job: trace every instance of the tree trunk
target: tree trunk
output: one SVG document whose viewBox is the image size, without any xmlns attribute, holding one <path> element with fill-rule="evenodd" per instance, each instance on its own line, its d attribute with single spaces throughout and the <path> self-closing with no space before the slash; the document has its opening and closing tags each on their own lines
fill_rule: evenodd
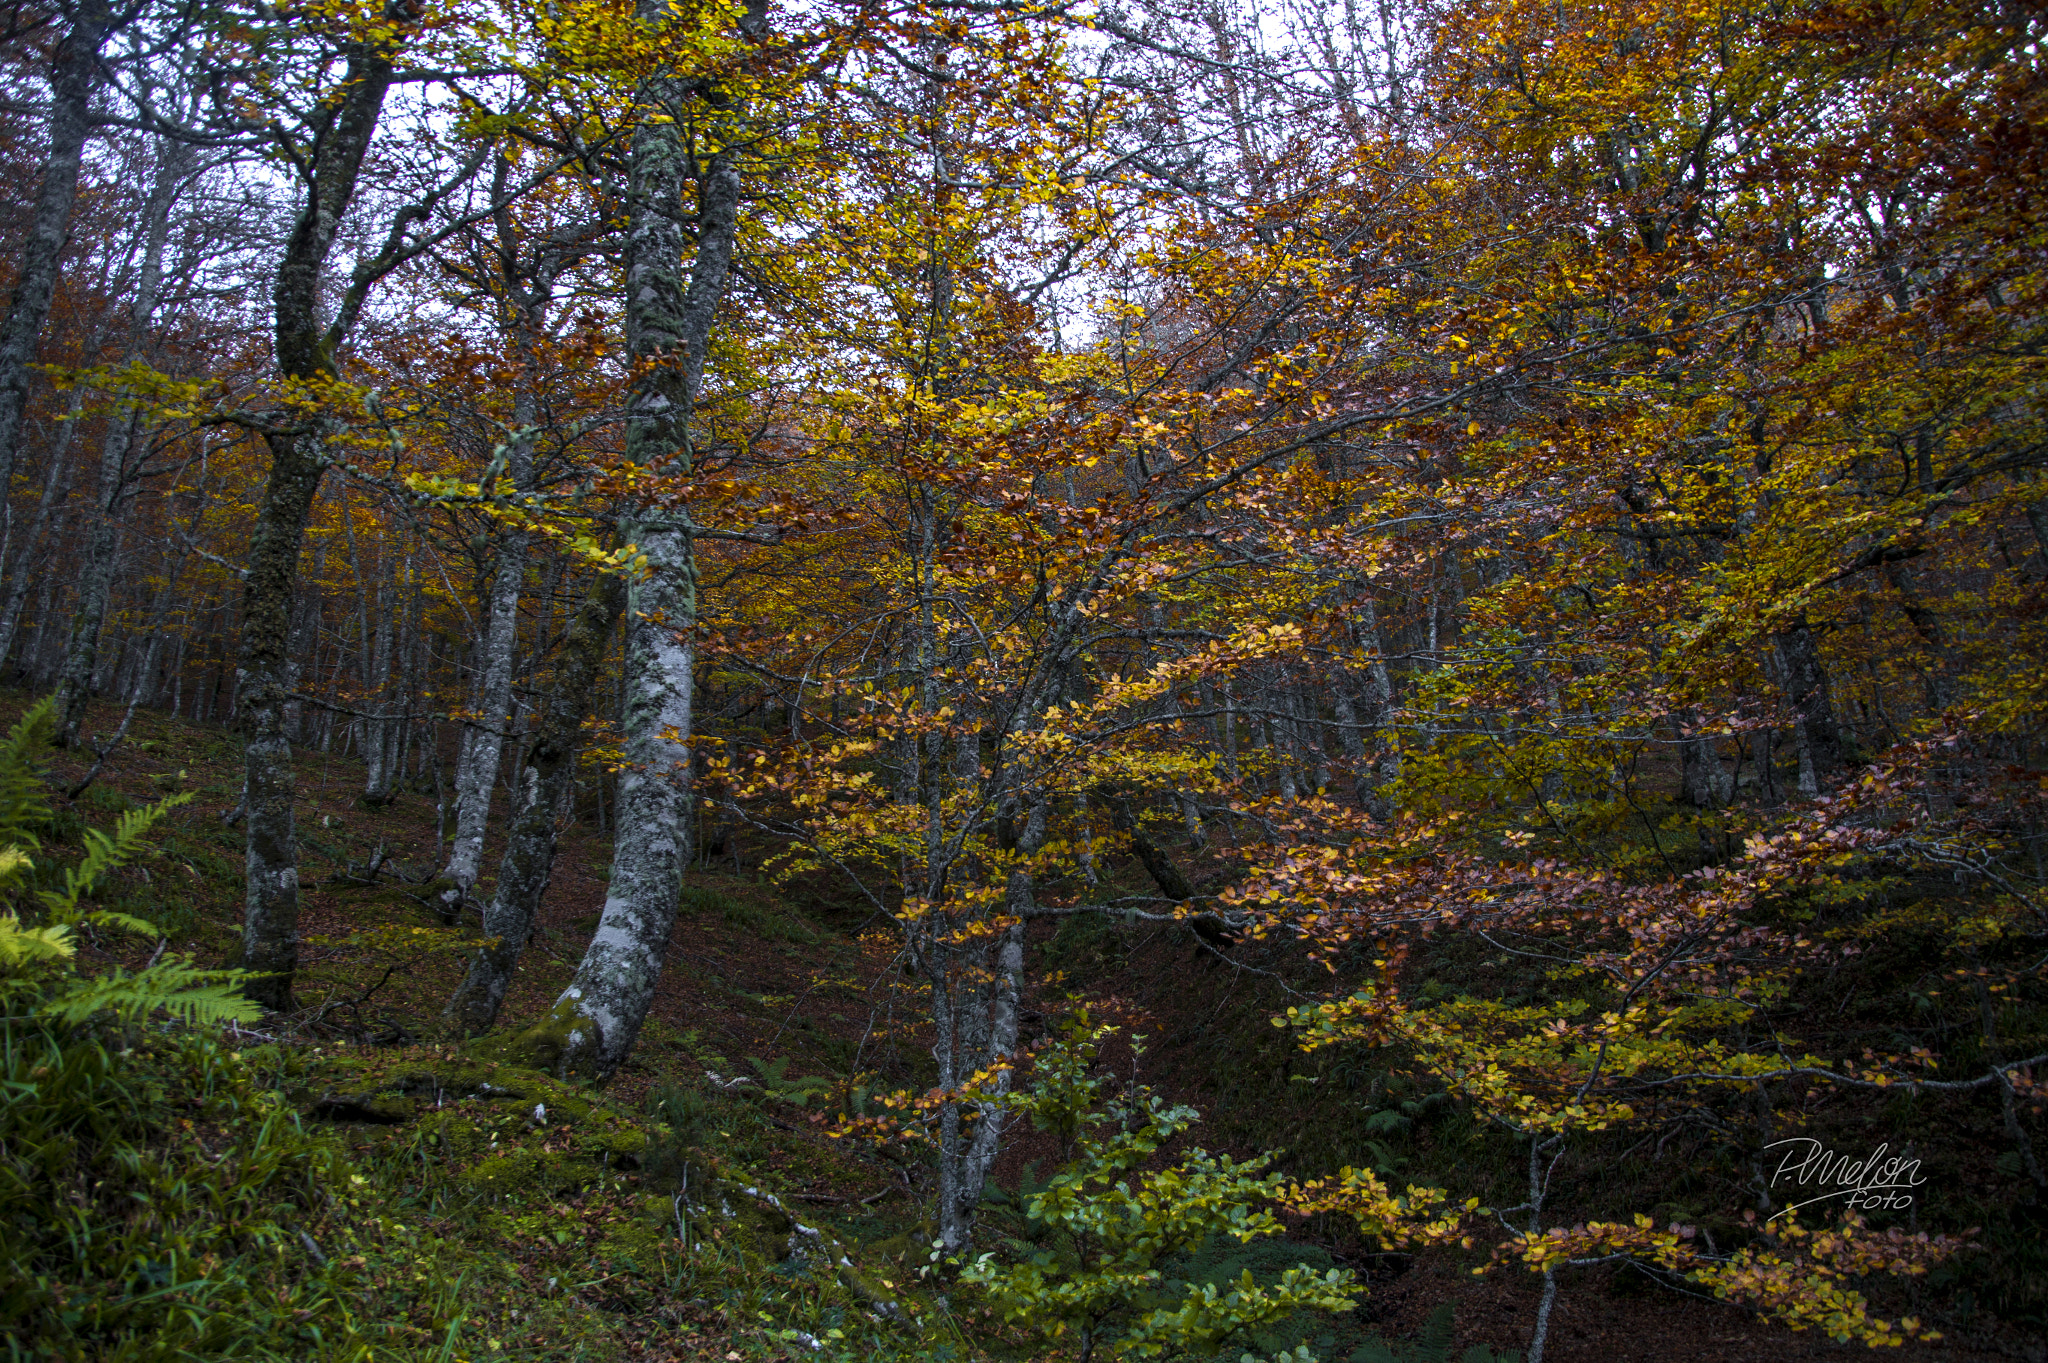
<svg viewBox="0 0 2048 1363">
<path fill-rule="evenodd" d="M 67 651 L 58 689 L 59 743 L 70 748 L 77 745 L 99 658 L 99 644 L 110 599 L 118 548 L 120 507 L 126 487 L 128 457 L 141 413 L 131 406 L 123 406 L 110 424 L 103 446 L 97 493 L 79 568 L 78 592 Z"/>
<path fill-rule="evenodd" d="M 696 587 L 692 540 L 685 511 L 653 507 L 621 526 L 622 539 L 638 545 L 648 569 L 630 585 L 627 604 L 625 763 L 618 790 L 611 880 L 597 930 L 573 979 L 544 1026 L 559 1069 L 609 1075 L 626 1060 L 652 1003 L 672 931 L 689 844 L 689 788 Z M 628 353 L 644 370 L 627 402 L 626 454 L 633 465 L 685 473 L 692 463 L 690 416 L 701 388 L 711 329 L 723 295 L 734 244 L 740 185 L 738 173 L 726 154 L 710 157 L 699 180 L 696 253 L 686 287 L 683 276 L 682 192 L 690 168 L 678 122 L 647 120 L 636 131 L 632 142 L 626 301 Z M 651 83 L 655 107 L 674 107 L 692 96 L 681 81 L 663 78 Z M 657 0 L 641 0 L 642 19 L 659 20 L 667 11 Z"/>
<path fill-rule="evenodd" d="M 298 915 L 293 767 L 285 726 L 290 681 L 289 639 L 301 546 L 326 459 L 322 432 L 268 435 L 272 467 L 260 504 L 246 573 L 238 699 L 246 724 L 245 783 L 247 888 L 241 966 L 259 973 L 246 991 L 256 1002 L 279 1011 L 290 1005 L 297 961 Z M 281 371 L 289 378 L 310 381 L 333 375 L 336 337 L 321 324 L 320 277 L 355 189 L 394 71 L 386 48 L 358 46 L 351 53 L 338 108 L 320 140 L 306 188 L 307 198 L 285 248 L 275 287 L 276 354 Z"/>
<path fill-rule="evenodd" d="M 1686 803 L 1702 810 L 1724 807 L 1733 796 L 1733 778 L 1721 762 L 1716 741 L 1710 733 L 1680 734 L 1681 766 L 1681 796 Z"/>
<path fill-rule="evenodd" d="M 4 604 L 0 604 L 0 665 L 11 655 L 21 613 L 30 585 L 39 575 L 30 571 L 50 526 L 54 509 L 67 491 L 68 458 L 86 393 L 82 384 L 73 389 L 68 413 L 50 454 L 51 463 L 34 520 L 14 564 Z M 46 588 L 49 580 L 45 575 L 43 581 Z"/>
<path fill-rule="evenodd" d="M 1194 898 L 1195 893 L 1191 885 L 1165 854 L 1145 834 L 1130 797 L 1116 794 L 1109 801 L 1116 827 L 1128 837 L 1133 853 L 1144 867 L 1164 897 L 1175 902 L 1183 902 Z"/>
<path fill-rule="evenodd" d="M 106 5 L 98 0 L 89 0 L 75 9 L 72 27 L 54 50 L 49 76 L 51 91 L 49 142 L 26 236 L 20 247 L 19 271 L 8 313 L 0 323 L 0 499 L 11 487 L 38 341 L 53 302 L 61 258 L 76 197 L 84 146 L 90 125 L 92 96 L 98 84 L 99 50 L 107 35 L 110 21 Z"/>
<path fill-rule="evenodd" d="M 1006 880 L 1004 918 L 1011 920 L 996 939 L 979 938 L 979 950 L 948 944 L 933 953 L 934 1017 L 940 1028 L 941 1087 L 954 1090 L 978 1074 L 990 1074 L 974 1101 L 949 1103 L 941 1119 L 938 1237 L 952 1253 L 970 1247 L 977 1210 L 1000 1147 L 1004 1126 L 1001 1099 L 1012 1083 L 1010 1064 L 1018 1042 L 1018 1003 L 1022 988 L 1025 919 L 1035 904 L 1035 888 L 1029 871 L 1013 868 Z M 1016 839 L 1016 851 L 1028 858 L 1044 846 L 1047 806 L 1033 804 Z"/>
<path fill-rule="evenodd" d="M 1828 693 L 1828 677 L 1819 656 L 1816 637 L 1802 612 L 1790 628 L 1774 636 L 1783 687 L 1794 714 L 1795 740 L 1801 753 L 1803 794 L 1816 792 L 1819 780 L 1844 763 L 1842 735 Z"/>
<path fill-rule="evenodd" d="M 505 532 L 500 543 L 500 562 L 492 580 L 485 635 L 480 645 L 478 721 L 467 737 L 455 777 L 456 826 L 446 873 L 456 884 L 451 893 L 459 902 L 476 880 L 481 866 L 486 825 L 503 754 L 504 736 L 510 723 L 513 673 L 517 652 L 519 597 L 527 564 L 528 538 L 525 531 Z"/>
<path fill-rule="evenodd" d="M 286 729 L 289 688 L 289 634 L 300 545 L 325 463 L 320 441 L 314 436 L 272 436 L 269 441 L 273 463 L 252 542 L 245 595 L 238 697 L 247 733 L 245 753 L 246 887 L 243 944 L 239 965 L 262 974 L 247 987 L 251 998 L 279 1012 L 290 1006 L 297 959 L 298 917 L 294 796 L 295 779 Z"/>
<path fill-rule="evenodd" d="M 385 546 L 384 581 L 377 594 L 377 619 L 367 651 L 365 689 L 366 707 L 374 717 L 363 719 L 365 774 L 364 804 L 373 808 L 387 804 L 392 797 L 397 734 L 395 722 L 386 715 L 390 704 L 395 624 L 397 571 L 389 545 Z"/>
<path fill-rule="evenodd" d="M 109 426 L 102 449 L 97 516 L 90 528 L 80 583 L 80 595 L 58 700 L 61 744 L 76 746 L 95 667 L 114 575 L 120 508 L 130 475 L 129 462 L 143 414 L 131 400 L 123 404 Z M 161 289 L 172 207 L 192 159 L 189 147 L 165 139 L 159 145 L 155 171 L 139 222 L 143 246 L 129 317 L 124 363 L 140 360 Z"/>
<path fill-rule="evenodd" d="M 491 901 L 483 916 L 483 932 L 497 944 L 478 951 L 444 1015 L 451 1024 L 468 1035 L 480 1034 L 494 1024 L 520 955 L 532 932 L 539 903 L 550 878 L 555 851 L 555 811 L 573 784 L 584 716 L 593 708 L 608 642 L 625 603 L 625 583 L 606 573 L 596 581 L 565 638 L 555 692 L 518 777 L 519 800 Z"/>
</svg>

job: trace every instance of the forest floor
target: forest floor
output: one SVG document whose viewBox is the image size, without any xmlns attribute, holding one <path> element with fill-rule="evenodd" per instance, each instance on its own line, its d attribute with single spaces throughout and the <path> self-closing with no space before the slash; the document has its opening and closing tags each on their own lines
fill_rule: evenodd
<svg viewBox="0 0 2048 1363">
<path fill-rule="evenodd" d="M 714 1104 L 707 1119 L 766 1188 L 866 1255 L 870 1273 L 910 1272 L 928 1233 L 920 1208 L 930 1186 L 920 1161 L 827 1137 L 821 1111 L 855 1081 L 917 1087 L 924 1074 L 907 981 L 879 970 L 887 954 L 863 906 L 826 884 L 772 885 L 758 868 L 765 849 L 727 842 L 717 870 L 693 869 L 653 1013 L 634 1057 L 605 1095 L 618 1109 L 639 1113 L 658 1092 L 703 1091 Z M 1284 1147 L 1284 1168 L 1327 1173 L 1361 1149 L 1354 1076 L 1298 1059 L 1267 1019 L 1296 999 L 1276 947 L 1257 957 L 1266 974 L 1228 964 L 1174 929 L 1068 928 L 1033 935 L 1038 972 L 1057 981 L 1026 1002 L 1035 1026 L 1078 1003 L 1147 1037 L 1141 1075 L 1168 1096 L 1203 1109 L 1202 1144 L 1241 1155 Z M 475 918 L 448 928 L 436 912 L 435 796 L 409 786 L 382 808 L 363 807 L 360 763 L 303 749 L 298 756 L 304 958 L 297 1015 L 268 1027 L 268 1035 L 301 1047 L 349 1045 L 402 1057 L 439 1055 L 435 1018 L 459 977 Z M 112 899 L 161 923 L 175 948 L 208 962 L 227 959 L 238 935 L 242 832 L 222 818 L 238 802 L 240 749 L 234 734 L 138 711 L 127 740 L 67 813 L 89 824 L 173 794 L 193 797 L 157 827 L 156 853 L 120 875 Z M 1635 1274 L 1598 1268 L 1569 1277 L 1555 1304 L 1548 1357 L 1555 1363 L 1836 1359 L 1862 1350 L 1654 1286 Z M 1357 1267 L 1373 1284 L 1355 1320 L 1317 1352 L 1340 1360 L 1362 1331 L 1408 1340 L 1446 1303 L 1455 1322 L 1452 1358 L 1473 1347 L 1505 1352 L 1525 1347 L 1537 1311 L 1538 1280 L 1506 1269 L 1475 1277 L 1482 1254 L 1447 1252 L 1393 1260 L 1365 1255 L 1335 1227 L 1299 1225 L 1296 1243 Z M 543 1014 L 572 973 L 604 902 L 609 845 L 586 818 L 566 831 L 541 918 L 502 1015 L 511 1026 Z M 724 1306 L 668 1321 L 662 1343 L 609 1313 L 620 1357 L 810 1357 L 752 1316 L 736 1319 L 729 1293 Z M 1898 1359 L 2048 1359 L 2037 1340 L 1980 1316 L 1939 1343 L 1910 1343 Z M 998 1165 L 997 1182 L 1012 1191 L 1050 1158 L 1046 1139 L 1026 1132 Z M 992 1327 L 908 1356 L 1016 1355 L 1014 1343 Z M 51 778 L 60 791 L 83 774 L 83 755 L 59 754 Z M 1494 1186 L 1513 1201 L 1514 1163 L 1496 1160 Z M 0 693 L 0 725 L 14 722 L 27 698 Z M 96 706 L 87 730 L 112 731 L 119 712 Z M 149 953 L 105 944 L 99 955 L 132 964 Z M 741 1105 L 707 1073 L 757 1092 Z M 992 1227 L 1018 1231 L 1013 1210 L 991 1209 Z M 360 881 L 380 846 L 385 860 L 373 884 Z M 361 1151 L 383 1133 L 365 1126 Z"/>
</svg>

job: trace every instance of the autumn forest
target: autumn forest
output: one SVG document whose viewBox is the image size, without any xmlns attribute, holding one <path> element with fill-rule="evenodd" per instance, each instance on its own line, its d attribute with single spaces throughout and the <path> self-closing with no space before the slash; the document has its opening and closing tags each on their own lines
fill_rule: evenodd
<svg viewBox="0 0 2048 1363">
<path fill-rule="evenodd" d="M 2048 9 L 1977 0 L 23 0 L 0 9 L 0 855 L 0 1328 L 8 1359 L 1445 1360 L 2048 1358 Z"/>
</svg>

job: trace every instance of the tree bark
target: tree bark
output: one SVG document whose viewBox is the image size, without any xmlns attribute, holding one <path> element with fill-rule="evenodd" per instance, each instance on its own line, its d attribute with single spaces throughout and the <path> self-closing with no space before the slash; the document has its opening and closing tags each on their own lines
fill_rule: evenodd
<svg viewBox="0 0 2048 1363">
<path fill-rule="evenodd" d="M 1128 795 L 1116 795 L 1109 800 L 1116 827 L 1128 837 L 1132 850 L 1165 898 L 1179 903 L 1194 898 L 1194 889 L 1171 860 L 1146 836 Z"/>
<path fill-rule="evenodd" d="M 689 792 L 696 585 L 691 532 L 685 511 L 654 507 L 622 524 L 622 538 L 639 547 L 648 569 L 628 587 L 624 770 L 619 779 L 610 885 L 598 927 L 573 980 L 545 1024 L 561 1070 L 609 1075 L 626 1061 L 647 1014 L 665 961 L 688 856 L 691 806 Z M 699 179 L 695 262 L 684 285 L 681 201 L 690 166 L 678 123 L 649 121 L 637 128 L 632 144 L 626 300 L 628 352 L 643 371 L 627 402 L 627 458 L 640 467 L 687 472 L 692 463 L 690 417 L 701 388 L 712 325 L 722 299 L 734 245 L 740 185 L 737 169 L 725 153 L 710 157 Z M 654 81 L 654 106 L 673 109 L 691 95 L 679 80 Z M 642 19 L 658 22 L 667 11 L 655 0 L 641 0 Z"/>
<path fill-rule="evenodd" d="M 97 494 L 88 525 L 71 630 L 57 695 L 60 746 L 77 746 L 99 656 L 99 644 L 109 604 L 118 551 L 120 507 L 126 487 L 128 458 L 140 413 L 125 405 L 110 425 L 103 444 Z"/>
<path fill-rule="evenodd" d="M 303 536 L 326 462 L 320 422 L 310 432 L 274 433 L 266 437 L 272 460 L 252 539 L 245 588 L 238 700 L 245 719 L 246 899 L 241 966 L 259 974 L 246 987 L 251 999 L 276 1011 L 290 1006 L 298 946 L 297 851 L 293 807 L 295 781 L 286 727 L 290 667 L 289 636 Z M 394 72 L 385 48 L 358 46 L 351 50 L 344 84 L 331 123 L 324 131 L 307 184 L 307 198 L 286 245 L 275 287 L 276 354 L 281 371 L 289 379 L 309 381 L 333 375 L 335 337 L 321 323 L 319 279 L 355 190 Z"/>
<path fill-rule="evenodd" d="M 1681 796 L 1686 803 L 1702 810 L 1724 807 L 1733 796 L 1733 779 L 1722 763 L 1714 737 L 1709 733 L 1681 735 Z"/>
<path fill-rule="evenodd" d="M 1802 759 L 1801 793 L 1816 794 L 1820 778 L 1844 764 L 1842 735 L 1829 697 L 1827 673 L 1819 655 L 1817 638 L 1802 612 L 1788 629 L 1773 637 L 1783 686 L 1794 715 L 1795 741 Z"/>
<path fill-rule="evenodd" d="M 375 716 L 363 720 L 366 775 L 362 803 L 373 808 L 389 803 L 392 797 L 398 734 L 397 722 L 388 717 L 392 681 L 395 617 L 399 607 L 397 595 L 398 575 L 389 545 L 384 547 L 384 581 L 377 594 L 377 619 L 372 637 L 368 640 L 365 697 Z"/>
<path fill-rule="evenodd" d="M 948 1103 L 941 1117 L 940 1182 L 938 1201 L 938 1237 L 952 1253 L 970 1247 L 977 1210 L 1001 1145 L 1004 1112 L 1001 1101 L 1013 1081 L 1010 1062 L 1017 1048 L 1026 918 L 1035 904 L 1035 887 L 1029 871 L 1018 866 L 1006 878 L 1004 917 L 1011 920 L 996 939 L 981 938 L 979 950 L 949 942 L 932 953 L 935 1021 L 939 1024 L 940 1086 L 948 1091 L 958 1088 L 978 1074 L 988 1075 L 973 1101 Z M 1043 802 L 1032 805 L 1016 838 L 1016 850 L 1027 859 L 1043 847 L 1047 810 Z"/>
<path fill-rule="evenodd" d="M 491 584 L 486 627 L 480 650 L 479 722 L 468 733 L 456 774 L 456 826 L 446 873 L 456 884 L 451 894 L 459 901 L 476 881 L 482 862 L 485 831 L 503 754 L 504 736 L 511 721 L 512 681 L 517 652 L 518 606 L 527 564 L 528 538 L 524 531 L 505 532 L 500 541 L 500 561 Z"/>
<path fill-rule="evenodd" d="M 36 514 L 19 553 L 15 558 L 4 604 L 0 604 L 0 664 L 4 664 L 12 650 L 22 609 L 32 580 L 31 568 L 49 530 L 54 509 L 67 491 L 68 456 L 74 439 L 85 394 L 81 385 L 73 389 L 69 411 L 50 453 L 50 464 Z"/>
<path fill-rule="evenodd" d="M 538 906 L 550 878 L 555 852 L 555 813 L 574 779 L 584 716 L 593 708 L 607 645 L 625 603 L 625 584 L 613 574 L 600 575 L 565 637 L 555 692 L 518 777 L 519 801 L 491 901 L 483 916 L 483 932 L 497 943 L 477 952 L 444 1017 L 465 1034 L 479 1034 L 494 1024 L 523 948 L 532 934 Z"/>
<path fill-rule="evenodd" d="M 91 122 L 90 102 L 99 82 L 99 51 L 109 31 L 110 17 L 105 3 L 89 0 L 75 9 L 72 27 L 53 51 L 49 77 L 52 95 L 49 138 L 41 177 L 21 253 L 15 288 L 7 315 L 0 323 L 0 498 L 10 489 L 38 342 L 52 304 L 77 190 L 84 146 Z"/>
</svg>

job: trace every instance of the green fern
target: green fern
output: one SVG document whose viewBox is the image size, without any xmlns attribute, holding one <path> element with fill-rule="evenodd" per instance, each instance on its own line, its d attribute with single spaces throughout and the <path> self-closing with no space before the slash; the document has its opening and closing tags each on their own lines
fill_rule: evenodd
<svg viewBox="0 0 2048 1363">
<path fill-rule="evenodd" d="M 1451 1303 L 1442 1303 L 1426 1319 L 1413 1344 L 1415 1357 L 1423 1363 L 1448 1363 L 1455 1330 L 1455 1309 Z"/>
<path fill-rule="evenodd" d="M 29 994 L 27 1012 L 73 1027 L 105 1014 L 130 1022 L 161 1011 L 193 1025 L 255 1020 L 261 1011 L 239 993 L 246 972 L 205 969 L 175 955 L 134 973 L 119 968 L 97 977 L 80 978 L 69 971 L 77 956 L 72 931 L 81 924 L 154 936 L 158 926 L 132 914 L 85 904 L 102 879 L 146 849 L 149 833 L 170 811 L 193 798 L 188 792 L 121 815 L 110 833 L 90 827 L 83 832 L 85 855 L 77 865 L 64 870 L 60 888 L 36 893 L 47 922 L 28 928 L 14 912 L 0 914 L 0 984 L 9 995 Z M 26 849 L 39 846 L 35 831 L 51 817 L 43 783 L 43 759 L 54 733 L 54 698 L 36 703 L 0 740 L 0 895 L 10 898 L 34 868 Z M 57 966 L 55 974 L 35 968 Z"/>
<path fill-rule="evenodd" d="M 56 728 L 54 695 L 34 703 L 0 741 L 0 843 L 29 848 L 40 846 L 34 831 L 48 821 L 51 813 L 44 777 L 44 760 Z"/>
<path fill-rule="evenodd" d="M 184 958 L 173 955 L 133 975 L 119 968 L 106 975 L 74 981 L 44 1002 L 37 1012 L 64 1024 L 79 1025 L 104 1012 L 126 1021 L 142 1019 L 161 1008 L 177 1019 L 193 1024 L 215 1025 L 227 1021 L 250 1022 L 260 1017 L 260 1008 L 240 993 L 245 971 L 205 969 Z"/>
<path fill-rule="evenodd" d="M 0 966 L 9 969 L 32 963 L 70 959 L 75 953 L 75 948 L 71 942 L 69 929 L 62 926 L 23 928 L 17 917 L 11 914 L 0 915 Z"/>
<path fill-rule="evenodd" d="M 62 889 L 38 893 L 53 922 L 68 923 L 85 919 L 101 926 L 116 927 L 150 936 L 156 933 L 155 925 L 134 916 L 106 910 L 82 913 L 79 903 L 108 872 L 123 865 L 145 847 L 146 835 L 169 811 L 192 800 L 192 793 L 184 793 L 120 815 L 111 837 L 97 829 L 87 828 L 83 834 L 87 854 L 77 866 L 65 869 Z"/>
</svg>

